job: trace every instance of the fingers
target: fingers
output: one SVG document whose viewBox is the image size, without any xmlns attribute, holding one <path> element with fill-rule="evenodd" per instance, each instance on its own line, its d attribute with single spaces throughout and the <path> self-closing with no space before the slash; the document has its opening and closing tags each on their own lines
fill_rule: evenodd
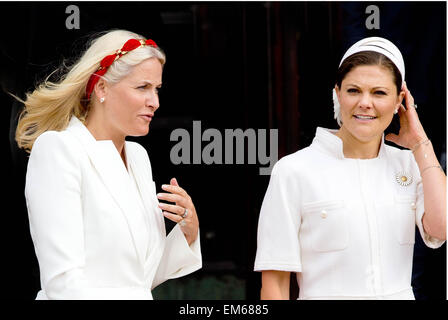
<svg viewBox="0 0 448 320">
<path fill-rule="evenodd" d="M 183 207 L 188 207 L 189 205 L 189 200 L 184 196 L 182 196 L 178 194 L 162 193 L 158 193 L 157 196 L 158 199 L 176 203 L 178 205 L 179 205 Z"/>
<path fill-rule="evenodd" d="M 168 192 L 180 195 L 186 197 L 184 196 L 188 196 L 187 192 L 184 189 L 177 185 L 171 185 L 173 184 L 168 185 L 164 184 L 163 186 L 162 184 L 162 189 Z"/>
<path fill-rule="evenodd" d="M 385 140 L 390 141 L 396 144 L 396 143 L 398 140 L 398 135 L 391 133 L 389 135 L 388 133 L 385 137 Z"/>
<path fill-rule="evenodd" d="M 172 221 L 176 223 L 178 223 L 183 220 L 183 218 L 176 214 L 171 213 L 166 211 L 164 211 L 162 212 L 165 217 Z"/>
<path fill-rule="evenodd" d="M 181 216 L 185 213 L 185 208 L 177 205 L 173 205 L 164 203 L 159 203 L 159 208 L 161 208 L 161 209 L 178 215 Z"/>
<path fill-rule="evenodd" d="M 407 87 L 407 85 L 405 81 L 403 87 L 405 92 L 405 96 L 406 110 L 415 109 L 414 104 L 414 99 L 409 90 Z"/>
<path fill-rule="evenodd" d="M 179 185 L 176 178 L 172 178 L 170 181 L 170 185 L 179 186 Z"/>
<path fill-rule="evenodd" d="M 162 211 L 163 215 L 168 219 L 179 224 L 189 244 L 191 244 L 196 238 L 198 227 L 198 218 L 191 198 L 185 190 L 179 186 L 176 178 L 172 178 L 169 185 L 162 185 L 162 189 L 168 193 L 157 193 L 157 199 L 162 200 L 175 203 L 175 204 L 164 203 L 160 202 L 158 206 Z M 186 212 L 188 209 L 188 215 L 183 218 L 183 216 Z"/>
</svg>

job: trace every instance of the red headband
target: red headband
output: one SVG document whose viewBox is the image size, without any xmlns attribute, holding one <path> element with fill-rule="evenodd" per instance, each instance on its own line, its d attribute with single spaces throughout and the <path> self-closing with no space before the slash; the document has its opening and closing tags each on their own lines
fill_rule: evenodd
<svg viewBox="0 0 448 320">
<path fill-rule="evenodd" d="M 104 75 L 112 64 L 115 61 L 127 53 L 141 46 L 145 46 L 149 45 L 157 49 L 157 44 L 151 39 L 146 40 L 142 39 L 136 40 L 138 39 L 130 39 L 124 44 L 122 48 L 118 50 L 113 54 L 109 55 L 102 59 L 100 66 L 97 71 L 92 74 L 90 78 L 86 87 L 86 96 L 87 100 L 89 100 L 94 87 L 100 77 Z"/>
</svg>

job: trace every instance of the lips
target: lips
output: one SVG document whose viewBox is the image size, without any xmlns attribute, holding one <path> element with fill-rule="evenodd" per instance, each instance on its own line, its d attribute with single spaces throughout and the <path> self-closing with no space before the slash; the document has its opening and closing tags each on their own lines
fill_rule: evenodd
<svg viewBox="0 0 448 320">
<path fill-rule="evenodd" d="M 360 115 L 353 115 L 353 117 L 357 118 L 355 119 L 364 120 L 372 120 L 378 118 L 375 116 L 368 115 L 364 115 L 358 114 Z"/>
<path fill-rule="evenodd" d="M 138 115 L 148 121 L 151 121 L 154 115 L 155 114 L 140 114 L 142 115 Z"/>
</svg>

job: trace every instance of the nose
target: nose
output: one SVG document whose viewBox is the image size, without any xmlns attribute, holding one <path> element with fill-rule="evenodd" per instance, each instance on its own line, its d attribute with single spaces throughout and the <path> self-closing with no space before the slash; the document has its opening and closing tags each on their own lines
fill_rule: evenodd
<svg viewBox="0 0 448 320">
<path fill-rule="evenodd" d="M 365 93 L 361 95 L 360 99 L 359 104 L 358 104 L 360 108 L 365 109 L 369 109 L 373 107 L 373 102 L 372 98 L 369 93 Z"/>
<path fill-rule="evenodd" d="M 157 93 L 155 92 L 151 92 L 146 98 L 145 103 L 146 107 L 147 107 L 151 108 L 153 112 L 157 110 L 159 107 L 159 98 Z"/>
</svg>

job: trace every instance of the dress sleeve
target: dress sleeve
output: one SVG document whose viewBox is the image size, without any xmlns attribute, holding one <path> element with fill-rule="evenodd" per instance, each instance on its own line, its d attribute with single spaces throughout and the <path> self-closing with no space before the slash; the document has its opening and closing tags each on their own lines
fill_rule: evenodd
<svg viewBox="0 0 448 320">
<path fill-rule="evenodd" d="M 181 277 L 191 273 L 201 268 L 202 266 L 202 259 L 200 245 L 199 229 L 198 231 L 198 235 L 195 241 L 189 246 L 187 241 L 179 225 L 177 223 L 176 225 L 167 236 L 164 251 L 152 284 L 152 289 L 167 280 Z"/>
<path fill-rule="evenodd" d="M 300 195 L 299 184 L 293 172 L 280 160 L 274 167 L 272 171 L 270 181 L 262 205 L 259 218 L 257 240 L 257 248 L 254 271 L 271 270 L 298 272 L 302 271 L 300 247 L 298 235 L 301 223 L 300 206 Z"/>
<path fill-rule="evenodd" d="M 427 247 L 431 248 L 436 249 L 442 246 L 445 241 L 435 238 L 431 236 L 424 230 L 423 223 L 423 216 L 425 212 L 424 203 L 424 198 L 423 185 L 422 180 L 417 167 L 416 169 L 417 183 L 417 188 L 416 211 L 416 224 L 419 230 L 422 239 Z"/>
</svg>

